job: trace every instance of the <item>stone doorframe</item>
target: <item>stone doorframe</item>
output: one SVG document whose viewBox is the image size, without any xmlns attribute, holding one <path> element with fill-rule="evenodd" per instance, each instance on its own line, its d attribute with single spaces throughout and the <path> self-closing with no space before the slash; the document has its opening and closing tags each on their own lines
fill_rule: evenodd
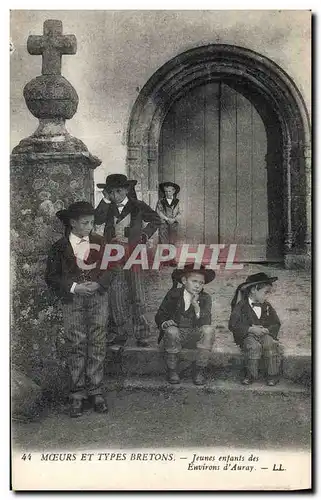
<svg viewBox="0 0 321 500">
<path fill-rule="evenodd" d="M 311 163 L 310 126 L 308 113 L 302 97 L 293 80 L 273 61 L 251 50 L 231 45 L 216 44 L 194 48 L 173 58 L 156 71 L 142 89 L 134 105 L 130 116 L 127 133 L 127 167 L 129 177 L 139 180 L 137 186 L 143 200 L 155 206 L 157 196 L 158 174 L 158 148 L 160 133 L 165 116 L 175 101 L 196 86 L 220 79 L 226 79 L 238 83 L 246 89 L 247 98 L 251 101 L 251 94 L 258 96 L 265 102 L 265 106 L 273 112 L 279 124 L 282 136 L 282 152 L 272 159 L 266 157 L 267 167 L 273 162 L 273 168 L 282 168 L 284 183 L 284 253 L 286 266 L 309 264 L 311 252 Z"/>
</svg>

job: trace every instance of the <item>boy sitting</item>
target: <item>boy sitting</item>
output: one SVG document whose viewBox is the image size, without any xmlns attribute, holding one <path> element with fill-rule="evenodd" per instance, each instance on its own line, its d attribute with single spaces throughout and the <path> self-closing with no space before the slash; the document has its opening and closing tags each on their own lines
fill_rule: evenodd
<svg viewBox="0 0 321 500">
<path fill-rule="evenodd" d="M 196 348 L 197 352 L 193 380 L 195 385 L 203 385 L 205 381 L 204 373 L 208 363 L 214 340 L 214 328 L 211 324 L 211 311 L 212 301 L 210 295 L 203 291 L 203 286 L 215 279 L 215 272 L 202 266 L 198 269 L 194 269 L 192 264 L 187 264 L 184 269 L 175 269 L 172 274 L 173 288 L 169 290 L 162 302 L 154 319 L 160 330 L 158 344 L 163 340 L 165 355 L 165 360 L 168 373 L 168 381 L 172 384 L 178 384 L 180 380 L 177 370 L 178 357 L 183 347 Z M 182 284 L 182 288 L 176 288 L 178 282 Z"/>
<path fill-rule="evenodd" d="M 229 329 L 233 334 L 236 344 L 240 347 L 244 354 L 246 374 L 242 382 L 245 385 L 249 385 L 258 378 L 258 369 L 259 361 L 262 355 L 265 362 L 267 375 L 267 384 L 270 386 L 276 385 L 279 380 L 279 374 L 282 355 L 282 349 L 278 340 L 278 335 L 280 327 L 280 321 L 276 312 L 269 302 L 265 301 L 267 296 L 271 291 L 273 282 L 277 280 L 277 277 L 270 277 L 263 272 L 248 276 L 245 282 L 238 286 L 231 304 L 232 310 L 229 322 Z"/>
<path fill-rule="evenodd" d="M 94 224 L 94 208 L 89 202 L 75 202 L 66 210 L 61 210 L 56 214 L 65 226 L 65 236 L 60 239 L 52 246 L 48 257 L 46 274 L 45 279 L 48 286 L 62 302 L 62 307 L 65 337 L 68 351 L 68 365 L 70 376 L 70 417 L 80 417 L 83 412 L 83 402 L 88 397 L 91 401 L 96 412 L 103 413 L 108 411 L 106 402 L 102 394 L 103 376 L 103 368 L 106 350 L 106 334 L 105 330 L 108 314 L 108 300 L 104 294 L 109 285 L 112 273 L 101 270 L 101 261 L 104 249 L 103 238 L 91 232 Z"/>
</svg>

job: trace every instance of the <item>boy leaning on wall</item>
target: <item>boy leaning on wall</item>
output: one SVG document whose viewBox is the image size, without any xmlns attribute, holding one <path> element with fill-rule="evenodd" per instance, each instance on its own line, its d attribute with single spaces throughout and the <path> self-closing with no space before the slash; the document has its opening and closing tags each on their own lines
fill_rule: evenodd
<svg viewBox="0 0 321 500">
<path fill-rule="evenodd" d="M 106 351 L 106 324 L 108 316 L 108 298 L 106 292 L 114 275 L 109 271 L 101 270 L 101 264 L 104 248 L 104 242 L 102 237 L 92 232 L 94 221 L 94 207 L 83 200 L 70 205 L 67 210 L 60 210 L 56 215 L 63 223 L 65 227 L 65 235 L 53 244 L 49 253 L 45 278 L 48 286 L 61 301 L 63 315 L 64 331 L 68 354 L 68 366 L 70 378 L 70 417 L 80 417 L 83 412 L 84 401 L 88 399 L 96 412 L 106 413 L 108 409 L 103 390 L 104 363 Z"/>
</svg>

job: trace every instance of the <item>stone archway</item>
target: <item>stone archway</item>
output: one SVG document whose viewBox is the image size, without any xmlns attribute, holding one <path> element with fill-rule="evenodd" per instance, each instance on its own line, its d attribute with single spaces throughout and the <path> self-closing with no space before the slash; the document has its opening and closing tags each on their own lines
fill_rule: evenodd
<svg viewBox="0 0 321 500">
<path fill-rule="evenodd" d="M 155 204 L 157 196 L 158 174 L 158 146 L 161 128 L 165 117 L 174 102 L 191 89 L 198 85 L 223 78 L 240 88 L 244 94 L 251 100 L 267 123 L 271 112 L 278 121 L 282 137 L 282 148 L 278 151 L 269 150 L 266 156 L 267 168 L 282 169 L 284 201 L 283 215 L 284 219 L 284 247 L 285 265 L 289 265 L 309 262 L 311 239 L 311 175 L 310 128 L 308 115 L 303 99 L 294 82 L 279 66 L 269 59 L 253 51 L 235 46 L 218 44 L 195 48 L 176 56 L 160 68 L 148 81 L 141 91 L 132 109 L 127 134 L 127 165 L 129 177 L 138 179 L 138 188 L 146 202 Z"/>
</svg>

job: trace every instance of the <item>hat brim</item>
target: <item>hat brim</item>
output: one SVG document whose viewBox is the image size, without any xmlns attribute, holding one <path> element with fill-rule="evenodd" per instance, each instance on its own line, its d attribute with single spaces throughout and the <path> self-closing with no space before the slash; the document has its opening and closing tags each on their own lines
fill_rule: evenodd
<svg viewBox="0 0 321 500">
<path fill-rule="evenodd" d="M 69 215 L 68 210 L 64 209 L 57 212 L 56 211 L 56 216 L 63 222 L 67 222 L 65 221 L 69 220 Z"/>
<path fill-rule="evenodd" d="M 271 277 L 271 278 L 263 280 L 255 281 L 257 282 L 248 283 L 244 282 L 238 287 L 242 290 L 249 287 L 255 286 L 259 284 L 267 284 L 271 285 L 276 281 L 278 280 L 278 277 Z"/>
<path fill-rule="evenodd" d="M 60 220 L 60 221 L 64 223 L 64 224 L 68 224 L 70 220 L 71 219 L 84 216 L 89 216 L 95 215 L 95 213 L 94 209 L 86 211 L 79 213 L 71 213 L 67 210 L 69 209 L 64 209 L 57 212 L 56 211 L 56 215 Z"/>
<path fill-rule="evenodd" d="M 166 186 L 173 187 L 175 189 L 176 193 L 177 194 L 180 190 L 180 186 L 178 184 L 171 182 L 166 182 L 159 184 L 159 188 L 163 193 Z"/>
<path fill-rule="evenodd" d="M 137 180 L 129 180 L 122 184 L 113 185 L 109 185 L 105 183 L 99 183 L 95 185 L 100 189 L 112 189 L 120 187 L 132 187 L 136 186 L 137 182 Z"/>
<path fill-rule="evenodd" d="M 214 280 L 214 279 L 216 275 L 214 270 L 210 269 L 175 269 L 172 274 L 172 278 L 180 283 L 182 283 L 182 279 L 186 274 L 195 273 L 202 274 L 204 277 L 205 284 L 207 284 Z"/>
</svg>

